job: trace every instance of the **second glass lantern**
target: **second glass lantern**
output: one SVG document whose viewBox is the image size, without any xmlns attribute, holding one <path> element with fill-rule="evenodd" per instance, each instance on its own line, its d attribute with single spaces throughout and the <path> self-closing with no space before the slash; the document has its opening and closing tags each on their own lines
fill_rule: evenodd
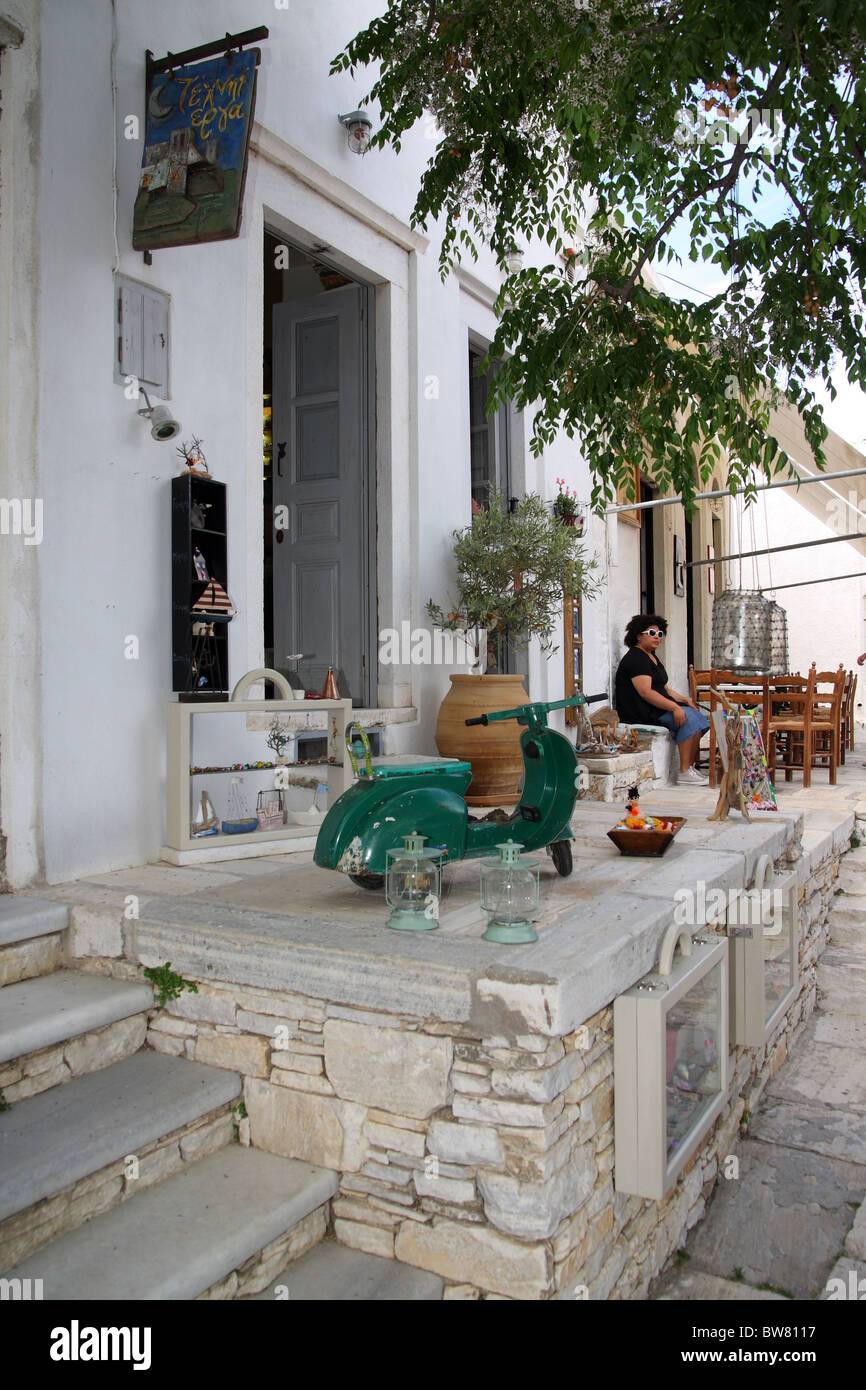
<svg viewBox="0 0 866 1390">
<path fill-rule="evenodd" d="M 480 871 L 480 897 L 481 907 L 488 917 L 488 926 L 482 939 L 504 944 L 518 944 L 534 942 L 538 939 L 531 918 L 539 903 L 539 865 L 537 860 L 521 858 L 521 844 L 510 840 L 499 845 L 497 856 L 482 863 Z"/>
<path fill-rule="evenodd" d="M 414 832 L 404 837 L 403 847 L 387 851 L 386 888 L 386 900 L 392 910 L 387 926 L 397 930 L 428 931 L 438 927 L 441 880 L 441 868 L 434 853 L 425 849 L 426 837 Z"/>
</svg>

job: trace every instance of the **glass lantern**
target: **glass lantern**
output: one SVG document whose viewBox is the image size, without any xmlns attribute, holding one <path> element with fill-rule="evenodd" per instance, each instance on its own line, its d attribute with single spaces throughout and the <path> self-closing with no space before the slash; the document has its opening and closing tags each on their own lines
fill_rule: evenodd
<svg viewBox="0 0 866 1390">
<path fill-rule="evenodd" d="M 426 837 L 415 832 L 404 837 L 403 847 L 387 851 L 386 886 L 386 900 L 392 910 L 388 922 L 389 927 L 396 930 L 427 931 L 438 928 L 441 876 L 441 868 L 436 856 L 425 849 Z"/>
<path fill-rule="evenodd" d="M 482 939 L 503 944 L 533 943 L 538 939 L 531 918 L 539 903 L 539 865 L 537 860 L 521 858 L 521 845 L 509 839 L 499 846 L 496 858 L 492 857 L 481 865 L 480 897 L 481 907 L 488 917 L 488 927 Z"/>
</svg>

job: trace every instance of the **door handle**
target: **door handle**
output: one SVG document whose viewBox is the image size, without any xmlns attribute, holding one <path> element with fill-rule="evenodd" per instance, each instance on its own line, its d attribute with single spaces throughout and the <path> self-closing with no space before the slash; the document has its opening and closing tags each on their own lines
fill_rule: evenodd
<svg viewBox="0 0 866 1390">
<path fill-rule="evenodd" d="M 283 477 L 283 471 L 281 465 L 285 455 L 286 449 L 286 442 L 285 441 L 277 443 L 277 477 Z"/>
</svg>

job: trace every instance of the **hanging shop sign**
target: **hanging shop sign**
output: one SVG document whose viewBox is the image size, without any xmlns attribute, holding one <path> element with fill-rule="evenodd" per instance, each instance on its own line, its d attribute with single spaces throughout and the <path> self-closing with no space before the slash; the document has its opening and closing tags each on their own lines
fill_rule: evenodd
<svg viewBox="0 0 866 1390">
<path fill-rule="evenodd" d="M 242 204 L 260 50 L 228 51 L 197 62 L 183 61 L 225 48 L 223 42 L 154 62 L 147 56 L 147 111 L 143 160 L 133 219 L 133 247 L 142 251 L 236 237 L 240 229 Z"/>
</svg>

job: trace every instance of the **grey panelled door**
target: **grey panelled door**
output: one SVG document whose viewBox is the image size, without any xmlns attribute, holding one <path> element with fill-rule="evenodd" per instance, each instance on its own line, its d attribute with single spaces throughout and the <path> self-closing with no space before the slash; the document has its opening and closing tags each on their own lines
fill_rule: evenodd
<svg viewBox="0 0 866 1390">
<path fill-rule="evenodd" d="M 357 705 L 369 701 L 366 654 L 369 578 L 366 547 L 366 364 L 364 352 L 363 289 L 355 286 L 275 305 L 273 330 L 273 408 L 275 541 L 274 548 L 274 660 L 277 668 L 285 667 L 287 654 L 302 652 L 305 658 L 294 665 L 306 690 L 320 691 L 329 665 L 334 667 L 341 695 L 350 695 Z M 277 523 L 287 517 L 285 530 Z"/>
</svg>

